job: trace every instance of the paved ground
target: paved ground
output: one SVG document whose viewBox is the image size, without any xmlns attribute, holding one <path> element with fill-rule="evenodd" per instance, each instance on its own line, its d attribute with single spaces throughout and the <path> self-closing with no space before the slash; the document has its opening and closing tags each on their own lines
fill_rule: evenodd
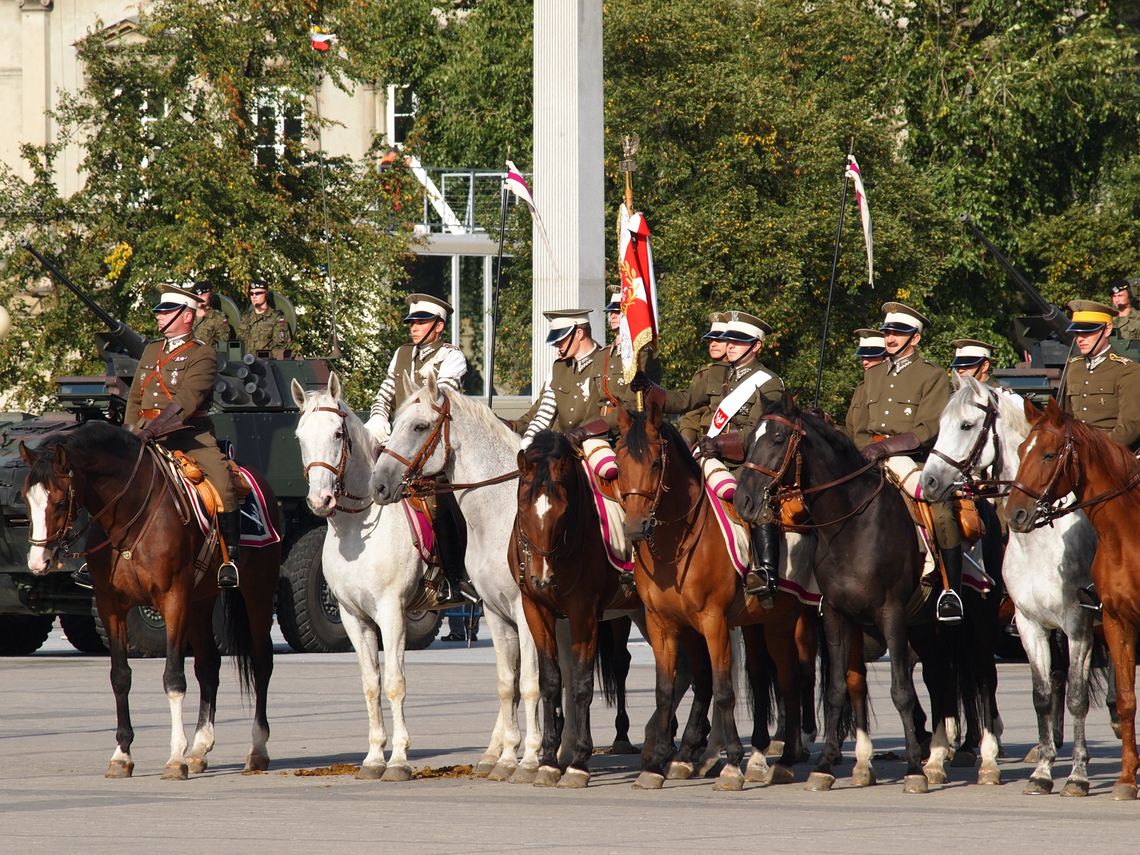
<svg viewBox="0 0 1140 855">
<path fill-rule="evenodd" d="M 1102 708 L 1090 717 L 1093 795 L 1085 800 L 1021 795 L 1029 767 L 1019 761 L 1035 738 L 1026 666 L 1001 664 L 1000 706 L 1006 723 L 1003 787 L 977 787 L 972 769 L 952 769 L 950 783 L 924 796 L 905 796 L 900 789 L 901 764 L 886 759 L 875 762 L 881 785 L 864 791 L 841 787 L 828 794 L 806 793 L 799 785 L 771 788 L 749 785 L 743 793 L 713 793 L 709 781 L 671 782 L 659 792 L 634 792 L 635 758 L 596 757 L 594 780 L 587 791 L 548 790 L 468 779 L 428 779 L 399 784 L 357 781 L 348 776 L 301 777 L 294 770 L 361 761 L 367 728 L 353 655 L 295 655 L 280 645 L 270 705 L 273 769 L 265 775 L 240 775 L 250 725 L 228 668 L 224 674 L 216 746 L 208 772 L 187 782 L 159 781 L 168 746 L 168 715 L 158 660 L 134 662 L 135 778 L 108 782 L 101 776 L 113 749 L 114 715 L 105 659 L 78 656 L 57 636 L 35 657 L 0 661 L 0 852 L 156 851 L 218 854 L 262 845 L 275 852 L 501 852 L 505 851 L 684 852 L 721 851 L 927 853 L 995 849 L 1007 855 L 1089 848 L 1100 853 L 1135 853 L 1140 846 L 1140 804 L 1112 802 L 1107 794 L 1118 771 L 1119 751 Z M 429 650 L 410 654 L 408 715 L 413 741 L 411 760 L 417 768 L 475 762 L 485 745 L 495 714 L 493 658 L 488 641 L 468 650 L 438 642 Z M 901 729 L 889 700 L 887 668 L 880 662 L 871 667 L 877 751 L 901 750 Z M 643 642 L 636 645 L 630 695 L 632 720 L 643 723 L 653 701 L 651 655 Z M 594 736 L 600 746 L 612 739 L 611 713 L 597 705 Z M 1057 765 L 1059 791 L 1068 764 Z"/>
</svg>

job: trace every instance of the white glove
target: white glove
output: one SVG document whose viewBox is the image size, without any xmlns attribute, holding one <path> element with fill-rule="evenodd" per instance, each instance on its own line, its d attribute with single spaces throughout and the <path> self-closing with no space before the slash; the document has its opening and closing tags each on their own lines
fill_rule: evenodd
<svg viewBox="0 0 1140 855">
<path fill-rule="evenodd" d="M 378 443 L 382 445 L 386 443 L 391 434 L 391 427 L 388 419 L 380 415 L 371 417 L 365 424 L 365 427 Z"/>
</svg>

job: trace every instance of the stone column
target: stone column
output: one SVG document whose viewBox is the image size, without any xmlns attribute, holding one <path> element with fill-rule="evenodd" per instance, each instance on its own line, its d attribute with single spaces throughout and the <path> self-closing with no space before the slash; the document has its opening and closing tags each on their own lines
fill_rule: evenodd
<svg viewBox="0 0 1140 855">
<path fill-rule="evenodd" d="M 43 145 L 51 139 L 50 121 L 45 112 L 51 107 L 50 42 L 50 13 L 53 7 L 53 0 L 18 0 L 20 12 L 21 109 L 19 138 L 21 143 Z M 21 164 L 21 172 L 26 171 L 26 165 Z"/>
<path fill-rule="evenodd" d="M 536 224 L 533 234 L 533 392 L 536 396 L 553 363 L 554 349 L 545 343 L 546 325 L 542 310 L 580 307 L 594 310 L 591 318 L 595 339 L 604 343 L 605 333 L 602 309 L 605 303 L 604 264 L 602 0 L 534 0 L 534 147 L 533 192 L 549 238 L 549 252 Z"/>
</svg>

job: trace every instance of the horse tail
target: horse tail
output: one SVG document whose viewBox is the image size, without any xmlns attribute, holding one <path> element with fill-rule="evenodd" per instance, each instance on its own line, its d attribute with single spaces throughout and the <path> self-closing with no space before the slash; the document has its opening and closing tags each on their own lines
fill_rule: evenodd
<svg viewBox="0 0 1140 855">
<path fill-rule="evenodd" d="M 595 660 L 596 672 L 606 705 L 623 707 L 625 703 L 626 680 L 630 665 L 630 656 L 627 645 L 632 620 L 627 615 L 610 621 L 599 622 L 597 649 Z M 626 641 L 619 641 L 618 636 L 623 629 Z"/>
<path fill-rule="evenodd" d="M 247 607 L 240 589 L 227 589 L 220 591 L 224 616 L 222 646 L 225 651 L 233 657 L 238 674 L 242 697 L 246 698 L 252 693 L 254 685 L 252 631 Z"/>
</svg>

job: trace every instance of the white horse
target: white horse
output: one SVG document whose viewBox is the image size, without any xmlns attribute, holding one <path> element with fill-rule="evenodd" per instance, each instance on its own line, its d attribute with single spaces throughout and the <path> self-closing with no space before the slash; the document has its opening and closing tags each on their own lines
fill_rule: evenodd
<svg viewBox="0 0 1140 855">
<path fill-rule="evenodd" d="M 426 568 L 413 541 L 405 515 L 398 508 L 384 509 L 372 503 L 367 486 L 372 466 L 380 451 L 376 442 L 350 407 L 341 400 L 339 378 L 332 372 L 325 391 L 306 392 L 295 379 L 291 385 L 292 396 L 301 411 L 296 433 L 309 487 L 307 502 L 314 514 L 329 520 L 322 555 L 323 576 L 340 605 L 341 619 L 358 656 L 369 723 L 369 751 L 356 777 L 389 781 L 409 781 L 412 771 L 407 758 L 409 736 L 403 710 L 406 691 L 404 664 L 406 627 L 404 615 Z M 392 751 L 386 763 L 384 754 L 387 738 L 381 706 L 378 629 L 385 653 L 384 690 L 392 710 Z"/>
<path fill-rule="evenodd" d="M 539 688 L 537 650 L 523 613 L 521 593 L 506 559 L 516 508 L 516 486 L 513 480 L 485 483 L 517 472 L 517 456 L 521 440 L 482 403 L 437 385 L 433 376 L 409 398 L 394 416 L 391 435 L 372 471 L 370 494 L 376 502 L 387 505 L 405 497 L 410 480 L 443 475 L 450 484 L 481 484 L 454 492 L 467 526 L 468 538 L 465 566 L 470 580 L 483 601 L 485 620 L 490 629 L 496 654 L 500 708 L 492 739 L 477 768 L 477 774 L 518 783 L 532 783 L 537 773 L 541 732 L 538 717 Z M 516 757 L 521 736 L 516 710 L 521 698 L 528 732 L 521 762 Z"/>
<path fill-rule="evenodd" d="M 1028 795 L 1052 792 L 1052 767 L 1056 758 L 1054 712 L 1049 634 L 1057 628 L 1067 635 L 1069 650 L 1067 705 L 1073 720 L 1073 766 L 1062 794 L 1081 796 L 1088 794 L 1086 724 L 1093 631 L 1093 612 L 1078 606 L 1077 590 L 1091 582 L 1090 568 L 1096 549 L 1096 534 L 1083 511 L 1059 517 L 1053 525 L 1026 533 L 1010 532 L 1002 569 L 1006 589 L 1016 607 L 1016 626 L 1031 666 L 1034 704 L 1038 719 L 1039 737 L 1037 764 L 1024 790 Z M 988 477 L 1009 482 L 1015 479 L 1019 464 L 1018 447 L 1030 433 L 1021 398 L 996 391 L 967 375 L 943 412 L 936 445 L 923 470 L 921 481 L 924 498 L 937 502 L 968 480 Z"/>
</svg>

